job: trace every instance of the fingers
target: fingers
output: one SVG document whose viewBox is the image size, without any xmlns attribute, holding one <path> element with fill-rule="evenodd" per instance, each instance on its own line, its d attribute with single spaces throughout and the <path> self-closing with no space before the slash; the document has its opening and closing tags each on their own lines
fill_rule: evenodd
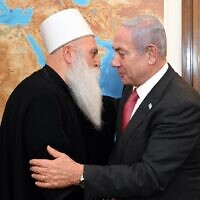
<svg viewBox="0 0 200 200">
<path fill-rule="evenodd" d="M 56 187 L 56 186 L 49 183 L 36 181 L 35 183 L 38 187 L 45 188 L 49 188 L 50 189 L 54 188 L 58 188 L 60 187 Z"/>
<path fill-rule="evenodd" d="M 46 168 L 35 166 L 31 166 L 30 169 L 33 173 L 42 174 L 46 174 L 44 173 L 48 172 L 48 168 Z"/>
<path fill-rule="evenodd" d="M 43 182 L 43 184 L 46 180 L 46 176 L 44 175 L 34 173 L 30 176 L 33 178 L 37 181 L 39 182 Z"/>
<path fill-rule="evenodd" d="M 29 161 L 30 164 L 34 166 L 38 166 L 46 168 L 47 165 L 48 167 L 49 161 L 50 160 L 44 159 L 33 159 Z"/>
<path fill-rule="evenodd" d="M 55 158 L 62 157 L 64 154 L 51 147 L 52 146 L 48 145 L 47 148 L 48 153 L 54 157 Z"/>
<path fill-rule="evenodd" d="M 33 171 L 33 175 L 32 173 L 31 176 L 34 180 L 35 178 L 35 185 L 37 185 L 39 187 L 44 188 L 48 188 L 52 189 L 53 188 L 57 188 L 56 184 L 52 183 L 49 180 L 47 175 L 42 174 L 38 173 L 41 171 L 41 168 L 33 167 L 32 166 L 31 171 Z"/>
<path fill-rule="evenodd" d="M 43 167 L 51 166 L 51 163 L 54 163 L 50 161 L 52 161 L 53 160 L 41 159 L 33 159 L 28 162 L 32 165 Z M 54 157 L 54 158 L 67 157 L 69 157 L 65 154 L 60 152 L 48 145 L 47 148 L 48 153 Z"/>
<path fill-rule="evenodd" d="M 36 180 L 35 183 L 35 185 L 39 186 L 37 187 L 46 188 L 52 189 L 55 188 L 53 189 L 58 188 L 63 188 L 58 184 L 57 183 L 57 182 L 50 179 L 48 179 L 48 176 L 34 173 L 30 176 Z"/>
</svg>

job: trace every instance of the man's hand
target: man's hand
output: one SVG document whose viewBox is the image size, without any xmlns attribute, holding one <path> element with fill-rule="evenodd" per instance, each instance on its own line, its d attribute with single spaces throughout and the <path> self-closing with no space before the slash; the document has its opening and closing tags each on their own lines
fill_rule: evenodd
<svg viewBox="0 0 200 200">
<path fill-rule="evenodd" d="M 31 165 L 30 169 L 33 173 L 32 172 L 32 177 L 36 180 L 35 184 L 40 187 L 45 188 L 61 188 L 66 187 L 72 185 L 78 185 L 80 177 L 83 173 L 83 165 L 77 163 L 65 154 L 58 151 L 49 146 L 47 146 L 47 150 L 49 154 L 53 156 L 55 158 L 54 160 L 40 159 L 33 159 L 29 161 Z"/>
</svg>

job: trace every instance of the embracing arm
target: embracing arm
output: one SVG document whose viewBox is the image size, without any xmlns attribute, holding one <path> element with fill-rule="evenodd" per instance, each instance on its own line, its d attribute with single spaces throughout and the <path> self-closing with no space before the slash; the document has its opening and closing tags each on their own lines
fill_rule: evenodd
<svg viewBox="0 0 200 200">
<path fill-rule="evenodd" d="M 141 157 L 141 161 L 134 161 L 130 164 L 126 164 L 126 160 L 123 160 L 127 155 L 132 153 L 130 149 L 135 143 L 131 143 L 129 139 L 130 146 L 129 151 L 126 151 L 128 143 L 124 147 L 124 156 L 121 160 L 120 165 L 112 165 L 103 167 L 101 166 L 84 166 L 85 186 L 85 193 L 86 197 L 107 197 L 130 198 L 136 196 L 150 196 L 157 192 L 165 191 L 167 187 L 170 187 L 173 181 L 179 178 L 178 174 L 183 173 L 182 177 L 189 175 L 187 169 L 196 169 L 194 163 L 198 163 L 198 157 L 192 155 L 196 148 L 197 149 L 200 142 L 200 109 L 199 104 L 194 103 L 191 101 L 185 101 L 178 106 L 176 106 L 172 99 L 172 105 L 167 109 L 162 105 L 157 108 L 157 110 L 151 118 L 155 120 L 151 124 L 152 129 L 148 129 L 145 131 L 149 132 L 149 136 L 145 150 Z M 143 133 L 140 126 L 137 131 L 138 135 Z M 136 140 L 135 136 L 132 140 Z M 188 178 L 183 178 L 185 180 Z"/>
<path fill-rule="evenodd" d="M 146 148 L 141 159 L 141 162 L 133 162 L 127 166 L 126 162 L 119 165 L 98 166 L 90 165 L 80 165 L 71 160 L 68 156 L 61 154 L 54 155 L 57 159 L 43 163 L 43 160 L 32 160 L 30 164 L 38 166 L 35 168 L 31 168 L 32 171 L 44 175 L 44 177 L 40 175 L 38 176 L 34 175 L 32 176 L 38 180 L 37 185 L 41 187 L 47 187 L 54 188 L 56 183 L 56 187 L 63 187 L 78 183 L 77 181 L 83 171 L 85 182 L 85 194 L 86 198 L 99 197 L 116 197 L 129 198 L 135 196 L 149 196 L 158 191 L 164 191 L 189 158 L 193 150 L 195 149 L 199 142 L 200 120 L 200 113 L 199 106 L 187 102 L 182 106 L 172 106 L 167 109 L 162 110 L 162 106 L 155 114 L 154 127 L 151 131 Z M 45 176 L 45 182 L 49 183 L 42 183 Z"/>
</svg>

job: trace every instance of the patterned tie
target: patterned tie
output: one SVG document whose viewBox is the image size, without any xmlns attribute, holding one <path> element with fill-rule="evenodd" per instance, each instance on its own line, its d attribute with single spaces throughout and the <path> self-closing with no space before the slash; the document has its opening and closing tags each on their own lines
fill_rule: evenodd
<svg viewBox="0 0 200 200">
<path fill-rule="evenodd" d="M 134 89 L 128 98 L 124 106 L 123 111 L 122 126 L 122 133 L 123 133 L 131 117 L 131 115 L 133 111 L 135 105 L 139 97 L 137 93 L 136 89 Z"/>
</svg>

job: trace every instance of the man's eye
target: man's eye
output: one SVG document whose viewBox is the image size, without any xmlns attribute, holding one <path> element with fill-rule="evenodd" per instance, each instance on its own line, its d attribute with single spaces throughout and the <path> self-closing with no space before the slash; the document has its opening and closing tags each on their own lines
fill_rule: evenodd
<svg viewBox="0 0 200 200">
<path fill-rule="evenodd" d="M 91 53 L 92 57 L 96 57 L 94 56 L 98 55 L 98 51 L 92 51 Z"/>
<path fill-rule="evenodd" d="M 94 52 L 92 55 L 93 55 L 94 58 L 97 54 L 98 56 L 98 52 Z"/>
<path fill-rule="evenodd" d="M 125 52 L 123 52 L 119 51 L 118 53 L 120 57 L 123 57 L 128 54 Z"/>
<path fill-rule="evenodd" d="M 124 57 L 128 54 L 128 52 L 119 48 L 120 49 L 116 49 L 116 53 L 117 52 L 119 56 L 123 58 Z"/>
</svg>

